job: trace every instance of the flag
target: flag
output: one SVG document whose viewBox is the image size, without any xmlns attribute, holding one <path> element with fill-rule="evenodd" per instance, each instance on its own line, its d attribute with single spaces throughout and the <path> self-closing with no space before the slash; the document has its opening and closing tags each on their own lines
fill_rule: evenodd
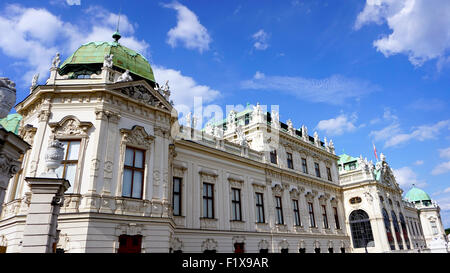
<svg viewBox="0 0 450 273">
<path fill-rule="evenodd" d="M 373 147 L 375 156 L 378 162 L 378 159 L 379 161 L 377 154 L 376 148 L 373 142 Z"/>
</svg>

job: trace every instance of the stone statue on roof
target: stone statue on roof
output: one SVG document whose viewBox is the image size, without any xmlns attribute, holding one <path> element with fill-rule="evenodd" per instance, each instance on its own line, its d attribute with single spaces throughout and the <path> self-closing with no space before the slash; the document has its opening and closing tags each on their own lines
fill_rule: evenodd
<svg viewBox="0 0 450 273">
<path fill-rule="evenodd" d="M 52 63 L 52 68 L 58 68 L 60 64 L 61 60 L 60 59 L 60 54 L 61 53 L 57 52 L 55 57 L 53 58 Z"/>
<path fill-rule="evenodd" d="M 31 88 L 32 89 L 37 86 L 37 84 L 39 77 L 39 73 L 38 73 L 34 75 L 32 79 Z"/>
<path fill-rule="evenodd" d="M 276 110 L 272 110 L 271 113 L 272 122 L 272 126 L 276 128 L 279 128 L 279 114 Z"/>
<path fill-rule="evenodd" d="M 308 133 L 307 127 L 304 125 L 303 124 L 301 128 L 302 132 L 302 137 L 304 141 L 308 141 L 309 138 Z"/>
<path fill-rule="evenodd" d="M 133 81 L 133 80 L 130 74 L 130 72 L 128 69 L 117 79 L 116 83 L 122 82 L 126 82 Z"/>
<path fill-rule="evenodd" d="M 237 136 L 238 142 L 238 144 L 243 146 L 246 147 L 248 146 L 248 143 L 246 138 L 245 135 L 242 125 L 238 125 L 236 128 L 235 132 Z"/>
<path fill-rule="evenodd" d="M 195 129 L 197 124 L 198 118 L 197 116 L 193 115 L 192 118 L 192 128 L 194 128 Z"/>
<path fill-rule="evenodd" d="M 170 93 L 170 88 L 168 84 L 169 80 L 167 80 L 162 89 L 162 93 L 166 100 L 169 100 L 171 92 Z"/>
<path fill-rule="evenodd" d="M 211 121 L 207 122 L 207 123 L 205 127 L 205 133 L 209 135 L 214 135 L 214 129 L 213 125 Z"/>
<path fill-rule="evenodd" d="M 294 133 L 294 130 L 292 121 L 289 119 L 287 120 L 288 130 L 291 135 L 295 134 Z"/>
<path fill-rule="evenodd" d="M 314 132 L 314 142 L 316 146 L 320 146 L 320 141 L 319 136 L 317 132 L 318 131 Z"/>
<path fill-rule="evenodd" d="M 188 113 L 187 114 L 185 120 L 186 118 L 186 125 L 187 127 L 191 127 L 191 117 L 192 113 L 190 112 Z"/>
<path fill-rule="evenodd" d="M 112 68 L 113 66 L 113 56 L 115 55 L 111 54 L 106 54 L 104 57 L 104 61 L 103 66 L 108 68 Z"/>
<path fill-rule="evenodd" d="M 223 138 L 223 131 L 221 127 L 214 127 L 214 136 L 220 139 Z"/>
</svg>

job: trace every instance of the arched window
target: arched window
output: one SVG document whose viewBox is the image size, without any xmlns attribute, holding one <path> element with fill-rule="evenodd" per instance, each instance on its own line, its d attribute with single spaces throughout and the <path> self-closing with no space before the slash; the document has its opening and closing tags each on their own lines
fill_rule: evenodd
<svg viewBox="0 0 450 273">
<path fill-rule="evenodd" d="M 370 222 L 368 214 L 362 210 L 354 210 L 350 215 L 349 219 L 351 230 L 354 248 L 361 248 L 366 247 L 368 243 L 374 241 Z"/>
<path fill-rule="evenodd" d="M 400 233 L 400 229 L 395 212 L 393 211 L 391 211 L 392 221 L 393 221 L 394 229 L 397 241 L 398 244 L 400 249 L 403 249 L 403 244 Z"/>
<path fill-rule="evenodd" d="M 409 248 L 410 250 L 410 242 L 408 237 L 407 226 L 404 217 L 402 213 L 399 213 L 400 221 L 403 234 L 404 239 L 408 250 Z"/>
<path fill-rule="evenodd" d="M 387 236 L 388 240 L 391 250 L 395 250 L 395 243 L 392 234 L 390 222 L 389 216 L 386 210 L 386 209 L 383 208 L 382 212 L 383 214 L 384 222 Z"/>
</svg>

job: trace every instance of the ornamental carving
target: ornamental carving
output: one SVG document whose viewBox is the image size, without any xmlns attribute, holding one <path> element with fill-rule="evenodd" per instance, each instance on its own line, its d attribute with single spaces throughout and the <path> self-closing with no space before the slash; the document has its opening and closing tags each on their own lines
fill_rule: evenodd
<svg viewBox="0 0 450 273">
<path fill-rule="evenodd" d="M 140 84 L 141 85 L 130 86 L 126 86 L 119 89 L 116 89 L 115 91 L 125 95 L 135 100 L 137 100 L 148 105 L 161 108 L 166 110 L 170 110 L 169 109 L 165 103 L 164 103 L 159 99 L 150 91 L 144 85 Z"/>
<path fill-rule="evenodd" d="M 262 240 L 258 243 L 258 249 L 267 249 L 269 248 L 269 244 L 267 240 L 264 239 Z"/>
<path fill-rule="evenodd" d="M 289 248 L 289 244 L 287 240 L 285 239 L 283 239 L 279 244 L 280 249 L 287 249 Z"/>
<path fill-rule="evenodd" d="M 217 250 L 218 244 L 216 240 L 212 239 L 208 239 L 204 241 L 203 242 L 201 246 L 202 252 L 205 250 Z"/>
<path fill-rule="evenodd" d="M 66 136 L 88 136 L 87 131 L 92 127 L 92 123 L 90 122 L 81 122 L 79 119 L 74 116 L 66 116 L 59 122 L 48 123 L 52 131 L 53 136 L 57 138 L 59 137 Z"/>
<path fill-rule="evenodd" d="M 28 124 L 23 127 L 20 127 L 19 132 L 19 134 L 28 144 L 33 145 L 34 137 L 36 133 L 37 129 L 31 125 Z"/>
<path fill-rule="evenodd" d="M 182 241 L 177 237 L 171 237 L 170 242 L 170 247 L 171 247 L 173 251 L 181 251 L 183 249 L 184 245 Z"/>
<path fill-rule="evenodd" d="M 122 137 L 122 143 L 134 145 L 142 147 L 146 149 L 150 146 L 154 139 L 154 136 L 149 135 L 142 126 L 135 125 L 131 130 L 127 129 L 120 129 L 120 130 Z"/>
<path fill-rule="evenodd" d="M 123 234 L 134 236 L 132 235 L 142 235 L 143 225 L 138 224 L 134 223 L 130 223 L 128 224 L 121 224 L 116 227 L 116 236 L 119 236 Z"/>
<path fill-rule="evenodd" d="M 282 194 L 283 190 L 282 186 L 280 184 L 276 184 L 276 185 L 272 187 L 272 192 L 274 196 L 280 196 Z"/>
<path fill-rule="evenodd" d="M 1 174 L 10 178 L 19 171 L 20 166 L 20 162 L 11 158 L 5 154 L 0 154 L 0 172 Z"/>
</svg>

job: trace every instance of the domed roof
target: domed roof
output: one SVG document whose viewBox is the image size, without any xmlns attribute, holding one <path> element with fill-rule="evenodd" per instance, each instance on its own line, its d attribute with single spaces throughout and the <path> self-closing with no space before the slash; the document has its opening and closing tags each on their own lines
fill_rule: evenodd
<svg viewBox="0 0 450 273">
<path fill-rule="evenodd" d="M 116 41 L 111 42 L 90 42 L 85 44 L 80 47 L 68 58 L 64 61 L 60 67 L 60 74 L 64 75 L 77 69 L 81 66 L 90 69 L 100 70 L 103 64 L 105 55 L 109 54 L 113 54 L 113 65 L 124 70 L 128 70 L 132 73 L 150 81 L 155 82 L 153 71 L 148 61 L 140 54 L 120 44 Z"/>
<path fill-rule="evenodd" d="M 407 200 L 411 202 L 430 201 L 431 201 L 431 199 L 429 195 L 424 191 L 418 188 L 413 185 L 411 189 L 406 193 L 405 198 Z"/>
<path fill-rule="evenodd" d="M 17 135 L 19 130 L 20 124 L 21 119 L 22 121 L 22 117 L 20 114 L 14 113 L 16 114 L 10 114 L 6 117 L 2 119 L 0 119 L 0 125 L 3 126 L 4 129 Z"/>
</svg>

